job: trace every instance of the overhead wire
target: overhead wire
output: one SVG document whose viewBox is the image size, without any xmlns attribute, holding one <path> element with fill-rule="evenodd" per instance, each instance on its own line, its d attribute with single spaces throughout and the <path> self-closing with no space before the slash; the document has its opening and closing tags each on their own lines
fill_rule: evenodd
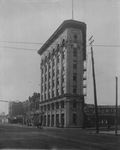
<svg viewBox="0 0 120 150">
<path fill-rule="evenodd" d="M 16 49 L 20 50 L 24 50 L 35 51 L 39 51 L 37 50 L 28 48 L 24 48 L 14 47 L 4 46 L 0 46 L 2 48 L 3 48 Z"/>
<path fill-rule="evenodd" d="M 13 41 L 0 41 L 0 43 L 10 43 L 23 44 L 35 44 L 39 45 L 39 44 L 43 45 L 45 43 L 33 42 L 19 42 L 15 41 L 17 42 Z"/>
</svg>

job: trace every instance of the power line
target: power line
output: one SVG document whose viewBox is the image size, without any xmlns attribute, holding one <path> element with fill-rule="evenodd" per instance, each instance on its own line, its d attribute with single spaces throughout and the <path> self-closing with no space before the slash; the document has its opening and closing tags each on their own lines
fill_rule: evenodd
<svg viewBox="0 0 120 150">
<path fill-rule="evenodd" d="M 13 47 L 1 46 L 0 47 L 5 48 L 15 49 L 22 50 L 28 50 L 35 51 L 39 51 L 34 49 L 23 48 Z"/>
<path fill-rule="evenodd" d="M 21 44 L 19 43 L 23 44 L 21 43 L 26 44 L 33 44 L 42 45 L 46 43 L 40 42 L 24 42 L 10 41 L 0 41 L 0 43 L 14 43 Z M 120 47 L 120 45 L 111 45 L 101 44 L 97 44 L 99 45 L 94 45 L 92 46 L 99 47 Z M 89 46 L 91 45 L 87 45 L 85 46 Z"/>
<path fill-rule="evenodd" d="M 92 46 L 99 47 L 120 47 L 120 45 L 94 45 Z"/>
<path fill-rule="evenodd" d="M 39 44 L 43 45 L 44 43 L 31 42 L 21 42 L 9 41 L 0 41 L 0 43 L 11 43 L 24 44 L 38 44 L 39 46 Z"/>
</svg>

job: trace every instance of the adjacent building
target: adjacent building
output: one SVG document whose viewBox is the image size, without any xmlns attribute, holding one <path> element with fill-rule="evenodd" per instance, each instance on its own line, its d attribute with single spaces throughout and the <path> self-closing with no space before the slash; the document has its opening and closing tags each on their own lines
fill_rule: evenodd
<svg viewBox="0 0 120 150">
<path fill-rule="evenodd" d="M 29 96 L 29 99 L 23 102 L 24 113 L 23 117 L 24 115 L 23 120 L 24 124 L 28 126 L 35 126 L 38 122 L 39 124 L 39 107 L 40 93 L 36 93 L 34 92 L 32 96 Z"/>
<path fill-rule="evenodd" d="M 41 58 L 40 69 L 41 84 L 40 91 L 41 95 L 40 96 L 40 120 L 43 126 L 47 126 L 54 127 L 58 126 L 69 127 L 81 127 L 83 123 L 83 116 L 84 98 L 85 94 L 84 92 L 86 87 L 85 83 L 86 79 L 85 73 L 86 69 L 84 65 L 86 60 L 86 24 L 82 22 L 71 20 L 65 20 L 53 34 L 40 49 L 39 48 L 38 55 L 39 53 Z"/>
<path fill-rule="evenodd" d="M 115 125 L 116 107 L 115 105 L 98 105 L 98 110 L 99 126 L 104 126 L 109 124 L 114 126 Z M 84 119 L 85 122 L 84 123 L 85 127 L 91 127 L 95 126 L 95 108 L 94 104 L 85 104 Z M 117 122 L 120 126 L 120 104 L 117 109 L 117 120 L 118 120 Z"/>
<path fill-rule="evenodd" d="M 12 123 L 18 123 L 22 124 L 23 122 L 23 112 L 24 114 L 23 103 L 22 102 L 18 102 L 13 101 L 9 102 L 9 122 Z"/>
</svg>

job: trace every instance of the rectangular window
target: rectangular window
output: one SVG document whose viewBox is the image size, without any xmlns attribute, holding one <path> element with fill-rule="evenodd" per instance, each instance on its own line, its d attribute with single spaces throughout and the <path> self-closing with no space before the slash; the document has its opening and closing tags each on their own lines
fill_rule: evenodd
<svg viewBox="0 0 120 150">
<path fill-rule="evenodd" d="M 48 87 L 50 90 L 50 82 L 48 82 Z"/>
<path fill-rule="evenodd" d="M 76 82 L 77 80 L 77 73 L 74 73 L 73 76 L 73 81 Z"/>
<path fill-rule="evenodd" d="M 51 77 L 51 73 L 49 71 L 48 76 L 49 80 Z"/>
<path fill-rule="evenodd" d="M 55 84 L 53 80 L 52 85 L 54 89 Z"/>
<path fill-rule="evenodd" d="M 76 57 L 77 57 L 77 49 L 75 47 L 73 51 L 73 56 Z"/>
<path fill-rule="evenodd" d="M 63 95 L 65 92 L 64 87 L 63 86 L 61 91 Z"/>
<path fill-rule="evenodd" d="M 61 73 L 60 72 L 59 67 L 57 70 L 57 74 Z"/>
<path fill-rule="evenodd" d="M 77 63 L 73 64 L 73 69 L 77 69 L 77 64 L 75 64 Z"/>
<path fill-rule="evenodd" d="M 59 85 L 59 78 L 57 78 L 57 85 Z"/>
<path fill-rule="evenodd" d="M 58 88 L 56 92 L 58 93 L 56 93 L 58 97 L 59 95 L 59 90 Z"/>
<path fill-rule="evenodd" d="M 54 95 L 54 91 L 52 91 L 52 97 L 56 96 Z"/>
<path fill-rule="evenodd" d="M 73 87 L 73 93 L 77 93 L 77 86 L 75 84 Z"/>
<path fill-rule="evenodd" d="M 45 82 L 47 79 L 47 75 L 45 73 Z"/>
<path fill-rule="evenodd" d="M 65 52 L 63 50 L 62 55 L 62 59 L 65 59 Z"/>
<path fill-rule="evenodd" d="M 66 82 L 65 81 L 64 76 L 62 76 L 62 83 Z"/>
<path fill-rule="evenodd" d="M 57 63 L 61 62 L 60 61 L 60 56 L 58 54 L 57 59 Z"/>
<path fill-rule="evenodd" d="M 53 70 L 53 77 L 55 77 L 55 70 Z"/>
<path fill-rule="evenodd" d="M 50 91 L 48 94 L 48 100 L 50 97 Z"/>
</svg>

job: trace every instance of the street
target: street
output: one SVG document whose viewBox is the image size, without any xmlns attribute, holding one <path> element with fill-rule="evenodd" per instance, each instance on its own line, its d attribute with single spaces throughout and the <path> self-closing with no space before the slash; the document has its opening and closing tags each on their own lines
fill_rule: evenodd
<svg viewBox="0 0 120 150">
<path fill-rule="evenodd" d="M 60 128 L 56 128 L 40 129 L 29 127 L 18 125 L 4 124 L 0 124 L 0 149 L 4 149 L 8 148 L 15 149 L 55 149 L 53 150 L 60 149 L 70 149 L 89 150 L 119 150 L 120 148 L 120 135 L 116 136 L 112 134 L 102 134 L 104 133 L 97 134 L 92 130 L 75 129 L 71 128 L 73 129 L 67 128 L 69 129 Z"/>
</svg>

